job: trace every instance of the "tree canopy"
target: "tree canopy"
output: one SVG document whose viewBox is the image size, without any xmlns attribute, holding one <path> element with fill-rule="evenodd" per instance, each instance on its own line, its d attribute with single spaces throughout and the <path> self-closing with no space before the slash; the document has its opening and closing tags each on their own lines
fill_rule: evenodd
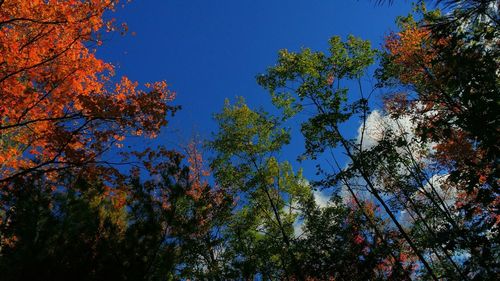
<svg viewBox="0 0 500 281">
<path fill-rule="evenodd" d="M 327 50 L 279 50 L 275 63 L 256 76 L 256 83 L 261 86 L 273 108 L 253 107 L 242 98 L 227 99 L 220 112 L 213 114 L 216 127 L 210 137 L 181 144 L 122 149 L 128 137 L 155 138 L 180 108 L 173 104 L 175 95 L 163 80 L 141 86 L 126 77 L 115 78 L 113 65 L 95 56 L 105 33 L 127 28 L 108 18 L 119 3 L 113 0 L 16 1 L 0 1 L 0 280 L 450 280 L 496 280 L 500 278 L 499 148 L 500 65 L 498 0 L 438 1 L 435 9 L 429 9 L 424 1 L 417 1 L 409 14 L 396 18 L 398 30 L 387 35 L 381 48 L 375 49 L 370 42 L 354 36 L 329 38 Z M 285 148 L 295 139 L 303 140 L 303 154 L 291 156 Z M 308 177 L 301 166 L 306 160 L 316 164 L 316 177 Z M 368 77 L 377 81 L 370 89 L 362 81 Z M 358 125 L 357 136 L 345 127 Z M 103 160 L 111 153 L 113 161 Z"/>
</svg>

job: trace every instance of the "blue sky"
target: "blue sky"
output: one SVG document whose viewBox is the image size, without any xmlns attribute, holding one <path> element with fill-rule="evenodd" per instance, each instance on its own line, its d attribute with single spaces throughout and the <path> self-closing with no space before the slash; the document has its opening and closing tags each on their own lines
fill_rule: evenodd
<svg viewBox="0 0 500 281">
<path fill-rule="evenodd" d="M 315 50 L 326 50 L 328 38 L 335 35 L 345 36 L 352 34 L 371 41 L 374 47 L 380 47 L 384 36 L 396 28 L 394 23 L 396 16 L 407 14 L 411 8 L 410 1 L 397 1 L 391 6 L 385 5 L 377 6 L 370 0 L 228 0 L 155 0 L 134 0 L 112 16 L 120 22 L 125 21 L 135 36 L 107 35 L 104 45 L 98 52 L 99 57 L 114 64 L 117 68 L 117 75 L 125 75 L 141 83 L 165 80 L 177 94 L 175 104 L 182 105 L 182 110 L 172 119 L 168 128 L 164 129 L 157 140 L 140 142 L 141 146 L 163 143 L 172 146 L 177 143 L 186 143 L 194 134 L 206 139 L 217 128 L 212 119 L 214 113 L 220 111 L 226 98 L 233 100 L 237 96 L 243 96 L 251 106 L 270 108 L 269 95 L 256 84 L 255 76 L 274 64 L 277 57 L 277 51 L 284 48 L 295 51 L 305 46 Z M 296 141 L 285 151 L 291 161 L 302 152 L 301 141 Z M 313 163 L 304 163 L 306 176 L 314 173 Z M 350 129 L 355 132 L 358 124 L 352 124 Z"/>
</svg>

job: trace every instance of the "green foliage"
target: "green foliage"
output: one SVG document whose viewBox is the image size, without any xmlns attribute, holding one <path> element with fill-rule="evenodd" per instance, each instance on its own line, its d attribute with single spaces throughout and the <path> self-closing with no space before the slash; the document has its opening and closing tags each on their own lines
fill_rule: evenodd
<svg viewBox="0 0 500 281">
<path fill-rule="evenodd" d="M 205 146 L 212 151 L 210 165 L 215 185 L 209 185 L 200 154 L 186 155 L 163 149 L 130 153 L 150 174 L 145 178 L 138 165 L 129 173 L 108 175 L 100 165 L 84 173 L 75 169 L 54 170 L 49 174 L 24 173 L 0 190 L 0 275 L 2 280 L 412 280 L 497 280 L 500 266 L 498 191 L 499 178 L 498 155 L 500 90 L 498 9 L 495 1 L 437 1 L 448 5 L 449 13 L 427 10 L 422 0 L 415 5 L 414 14 L 397 19 L 401 32 L 388 36 L 384 51 L 373 50 L 369 42 L 352 36 L 343 41 L 338 37 L 331 37 L 327 53 L 303 49 L 298 52 L 280 51 L 276 65 L 257 77 L 257 82 L 270 93 L 272 102 L 282 112 L 278 116 L 252 109 L 240 98 L 233 104 L 226 100 L 223 110 L 213 116 L 219 128 Z M 305 156 L 317 161 L 319 180 L 310 184 L 300 169 L 295 169 L 282 153 L 291 140 L 291 129 L 284 127 L 291 117 L 308 113 L 305 119 L 298 118 L 305 141 Z M 387 91 L 392 87 L 405 92 L 386 95 L 373 143 L 366 144 L 370 106 L 361 82 L 378 54 L 381 64 L 375 75 L 382 90 Z M 343 132 L 342 127 L 349 119 L 361 124 L 360 137 L 354 140 Z M 317 187 L 334 190 L 326 206 L 317 204 Z M 340 149 L 349 160 L 344 169 L 335 157 Z M 0 145 L 12 145 L 11 135 L 1 136 Z M 333 152 L 327 160 L 324 151 Z M 347 88 L 358 83 L 359 89 Z"/>
<path fill-rule="evenodd" d="M 366 72 L 366 68 L 373 63 L 376 51 L 372 49 L 369 42 L 350 35 L 345 43 L 338 37 L 332 37 L 329 41 L 329 54 L 327 55 L 322 52 L 314 52 L 309 49 L 304 49 L 298 53 L 289 52 L 285 50 L 280 51 L 277 65 L 268 69 L 267 73 L 257 77 L 258 83 L 270 92 L 273 98 L 273 104 L 284 111 L 284 117 L 289 117 L 304 109 L 305 105 L 311 105 L 315 113 L 308 121 L 302 124 L 302 132 L 306 139 L 306 154 L 313 157 L 322 152 L 328 147 L 335 147 L 340 140 L 337 132 L 330 130 L 334 126 L 347 120 L 354 114 L 359 112 L 364 108 L 365 100 L 363 99 L 356 103 L 346 104 L 348 89 L 342 86 L 341 81 L 345 80 L 358 79 Z"/>
<path fill-rule="evenodd" d="M 216 180 L 223 188 L 231 190 L 241 197 L 241 210 L 237 210 L 226 232 L 231 245 L 234 251 L 233 255 L 238 258 L 234 268 L 245 268 L 244 272 L 253 276 L 260 273 L 268 278 L 283 278 L 283 276 L 300 275 L 291 248 L 294 233 L 293 225 L 297 216 L 296 208 L 300 208 L 299 204 L 306 200 L 311 200 L 312 196 L 300 173 L 295 173 L 288 162 L 279 162 L 276 157 L 283 146 L 289 142 L 289 132 L 280 126 L 280 120 L 262 111 L 252 111 L 241 98 L 235 106 L 226 102 L 223 112 L 214 116 L 219 125 L 219 130 L 212 141 L 207 145 L 216 153 L 211 165 Z"/>
<path fill-rule="evenodd" d="M 392 235 L 381 220 L 375 218 L 380 229 L 375 233 L 367 227 L 360 209 L 347 206 L 337 197 L 331 201 L 329 206 L 317 206 L 311 188 L 300 172 L 295 173 L 288 162 L 280 162 L 277 157 L 281 149 L 290 140 L 287 132 L 281 128 L 281 122 L 287 118 L 276 118 L 261 111 L 252 111 L 241 98 L 236 105 L 226 104 L 222 112 L 216 115 L 216 119 L 219 123 L 219 130 L 208 144 L 215 153 L 211 166 L 217 181 L 223 188 L 233 190 L 240 199 L 225 231 L 225 238 L 229 241 L 227 251 L 232 257 L 227 270 L 234 272 L 242 279 L 253 279 L 260 275 L 264 280 L 283 279 L 298 279 L 327 280 L 331 278 L 345 280 L 356 278 L 392 279 L 396 280 L 407 279 L 409 272 L 408 265 L 394 260 L 390 270 L 381 270 L 379 265 L 401 250 L 397 240 L 390 242 L 394 247 L 386 247 L 388 242 L 376 237 L 381 233 Z"/>
</svg>

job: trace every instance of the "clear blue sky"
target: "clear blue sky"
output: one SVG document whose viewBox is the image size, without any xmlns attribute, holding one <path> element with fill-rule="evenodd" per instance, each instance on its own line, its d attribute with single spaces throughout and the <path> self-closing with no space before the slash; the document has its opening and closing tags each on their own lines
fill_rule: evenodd
<svg viewBox="0 0 500 281">
<path fill-rule="evenodd" d="M 98 53 L 99 57 L 114 64 L 118 75 L 125 75 L 142 83 L 166 79 L 171 89 L 177 92 L 176 103 L 184 108 L 172 119 L 170 124 L 153 143 L 173 143 L 184 142 L 196 134 L 206 139 L 216 127 L 212 119 L 213 114 L 221 110 L 225 98 L 232 99 L 236 96 L 243 96 L 251 106 L 270 107 L 269 95 L 254 82 L 256 74 L 264 72 L 266 67 L 275 64 L 278 49 L 298 50 L 302 47 L 309 47 L 314 50 L 326 50 L 328 38 L 334 35 L 346 36 L 351 34 L 370 40 L 375 48 L 380 46 L 384 35 L 395 29 L 395 16 L 407 14 L 411 8 L 409 1 L 397 1 L 391 6 L 386 5 L 376 6 L 372 0 L 237 0 L 134 0 L 112 16 L 120 22 L 125 21 L 135 36 L 128 35 L 123 37 L 117 34 L 109 36 Z M 291 160 L 302 152 L 301 144 L 294 143 L 288 150 Z M 314 172 L 311 167 L 306 167 L 306 175 Z M 148 145 L 153 142 L 146 141 L 140 145 Z M 356 130 L 354 123 L 352 130 Z"/>
</svg>

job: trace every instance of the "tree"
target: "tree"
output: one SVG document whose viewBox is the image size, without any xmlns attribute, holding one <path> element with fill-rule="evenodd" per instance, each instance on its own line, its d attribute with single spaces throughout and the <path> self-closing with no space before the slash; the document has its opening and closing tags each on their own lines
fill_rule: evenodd
<svg viewBox="0 0 500 281">
<path fill-rule="evenodd" d="M 235 272 L 231 279 L 247 279 L 261 278 L 265 280 L 347 280 L 355 278 L 371 278 L 375 276 L 381 280 L 407 280 L 413 270 L 411 261 L 401 259 L 403 248 L 391 229 L 384 227 L 385 223 L 376 216 L 368 204 L 358 202 L 360 206 L 346 206 L 338 196 L 334 197 L 329 206 L 319 206 L 315 202 L 311 187 L 299 172 L 295 174 L 289 162 L 279 162 L 278 157 L 283 146 L 289 142 L 289 132 L 281 126 L 283 120 L 265 112 L 251 110 L 241 98 L 234 106 L 227 102 L 222 112 L 216 115 L 219 126 L 219 130 L 208 145 L 215 153 L 211 165 L 217 182 L 225 189 L 233 191 L 240 199 L 225 231 L 228 242 L 227 252 L 231 258 L 229 271 Z M 379 225 L 376 231 L 371 228 L 373 224 Z M 367 224 L 365 220 L 370 220 L 372 224 Z M 363 216 L 364 212 L 371 215 Z"/>
<path fill-rule="evenodd" d="M 110 190 L 102 181 L 66 173 L 56 190 L 52 189 L 53 182 L 45 180 L 43 173 L 17 178 L 9 190 L 3 190 L 0 194 L 0 266 L 3 280 L 24 280 L 29 279 L 52 280 L 171 280 L 177 278 L 196 278 L 200 276 L 196 269 L 204 264 L 210 269 L 211 264 L 201 258 L 208 254 L 214 240 L 206 243 L 206 238 L 211 234 L 218 219 L 224 217 L 223 213 L 232 202 L 222 191 L 192 181 L 192 169 L 182 164 L 183 156 L 173 152 L 167 157 L 162 156 L 151 160 L 161 168 L 154 179 L 142 180 L 132 172 L 128 179 L 128 186 Z"/>
<path fill-rule="evenodd" d="M 16 177 L 35 171 L 49 172 L 74 167 L 80 167 L 100 161 L 100 156 L 114 144 L 123 140 L 127 134 L 154 136 L 166 122 L 165 117 L 168 112 L 175 112 L 175 107 L 166 104 L 175 97 L 168 89 L 165 81 L 146 84 L 147 90 L 140 90 L 137 83 L 125 77 L 113 85 L 113 66 L 96 57 L 95 50 L 102 42 L 100 38 L 103 28 L 110 30 L 114 29 L 112 20 L 104 21 L 104 14 L 114 9 L 116 0 L 26 1 L 1 1 L 0 19 L 0 183 L 5 184 L 10 182 Z"/>
<path fill-rule="evenodd" d="M 273 67 L 268 68 L 267 73 L 258 77 L 258 82 L 272 94 L 274 103 L 283 110 L 285 118 L 304 110 L 306 105 L 310 105 L 309 110 L 313 115 L 300 126 L 305 139 L 306 150 L 305 155 L 315 159 L 318 155 L 339 145 L 351 161 L 347 178 L 358 177 L 362 179 L 367 192 L 371 194 L 389 217 L 399 233 L 401 238 L 405 241 L 433 279 L 437 280 L 435 273 L 421 250 L 396 217 L 395 212 L 383 197 L 385 193 L 378 188 L 371 172 L 370 165 L 364 160 L 363 137 L 359 142 L 355 142 L 344 136 L 339 125 L 357 115 L 361 116 L 361 122 L 365 125 L 369 108 L 367 99 L 364 95 L 360 86 L 360 99 L 350 103 L 347 98 L 348 88 L 344 88 L 340 82 L 344 80 L 357 80 L 360 85 L 360 79 L 369 65 L 373 63 L 375 51 L 371 49 L 369 42 L 350 36 L 346 42 L 342 42 L 339 37 L 330 38 L 329 56 L 321 52 L 313 52 L 309 49 L 304 49 L 298 53 L 289 52 L 285 50 L 280 52 L 277 65 Z M 333 187 L 341 174 L 336 175 L 333 170 L 321 184 Z"/>
<path fill-rule="evenodd" d="M 167 103 L 174 97 L 163 82 L 152 84 L 149 91 L 143 91 L 126 78 L 113 87 L 113 67 L 93 56 L 104 28 L 113 29 L 112 21 L 105 21 L 103 16 L 117 4 L 113 0 L 21 1 L 0 1 L 0 269 L 3 279 L 112 280 L 358 280 L 497 280 L 500 266 L 498 166 L 499 38 L 497 1 L 479 0 L 436 1 L 448 9 L 446 15 L 426 9 L 421 0 L 412 15 L 398 18 L 399 30 L 387 37 L 383 51 L 372 50 L 370 43 L 350 35 L 345 42 L 338 37 L 330 38 L 327 53 L 303 49 L 298 52 L 280 51 L 277 63 L 256 79 L 271 94 L 273 104 L 282 110 L 280 115 L 252 109 L 241 99 L 234 104 L 226 103 L 222 111 L 214 116 L 219 128 L 207 144 L 213 155 L 208 169 L 198 143 L 191 142 L 183 154 L 161 147 L 120 153 L 121 160 L 132 165 L 131 171 L 117 170 L 100 156 L 129 134 L 154 136 L 166 122 L 165 115 L 177 109 Z M 290 141 L 292 130 L 285 125 L 297 115 L 305 141 L 305 152 L 299 159 L 316 159 L 319 179 L 311 183 L 285 159 L 284 148 Z M 385 107 L 373 111 L 369 100 L 375 90 L 365 93 L 362 80 L 378 55 L 381 63 L 376 73 Z M 332 190 L 329 202 L 321 206 L 315 199 L 318 188 Z M 351 121 L 361 124 L 356 139 L 342 128 Z M 337 151 L 347 155 L 347 163 L 342 167 Z"/>
<path fill-rule="evenodd" d="M 500 81 L 498 75 L 499 60 L 498 37 L 498 16 L 495 12 L 496 1 L 449 1 L 453 10 L 443 17 L 439 12 L 426 10 L 424 6 L 418 7 L 416 20 L 412 15 L 400 19 L 401 29 L 399 33 L 388 38 L 379 77 L 383 85 L 402 88 L 407 92 L 400 96 L 398 101 L 391 97 L 387 99 L 390 114 L 396 116 L 406 115 L 411 117 L 416 125 L 416 138 L 421 142 L 433 144 L 433 153 L 428 156 L 428 161 L 441 169 L 440 173 L 448 176 L 442 185 L 454 191 L 453 206 L 445 207 L 436 193 L 433 204 L 447 220 L 449 230 L 442 234 L 453 242 L 450 249 L 456 253 L 464 251 L 472 257 L 463 263 L 469 278 L 493 278 L 498 268 L 498 244 L 490 233 L 497 233 L 498 227 L 498 192 L 498 124 L 499 120 L 497 111 Z M 421 34 L 416 41 L 408 40 L 417 33 Z M 408 80 L 408 73 L 421 73 Z M 458 233 L 460 238 L 454 239 L 452 233 Z M 422 171 L 416 171 L 418 175 L 422 175 Z"/>
<path fill-rule="evenodd" d="M 2 271 L 2 280 L 24 280 L 28 279 L 51 280 L 101 280 L 105 278 L 120 278 L 124 266 L 117 257 L 120 256 L 120 245 L 124 242 L 123 238 L 127 227 L 126 220 L 127 215 L 123 206 L 116 207 L 109 196 L 104 196 L 105 191 L 100 183 L 93 183 L 80 180 L 72 189 L 65 192 L 56 192 L 52 191 L 50 184 L 46 184 L 40 175 L 32 174 L 32 177 L 18 178 L 12 184 L 13 190 L 3 190 L 0 196 L 2 206 L 0 247 L 0 267 Z"/>
<path fill-rule="evenodd" d="M 262 275 L 264 279 L 288 279 L 301 274 L 296 259 L 295 255 L 292 251 L 293 225 L 296 215 L 293 206 L 301 199 L 299 194 L 301 187 L 299 183 L 301 175 L 295 176 L 291 167 L 287 162 L 279 163 L 276 156 L 281 147 L 289 141 L 289 136 L 287 131 L 279 127 L 278 120 L 263 112 L 252 111 L 241 99 L 234 107 L 227 102 L 222 113 L 217 114 L 215 118 L 219 124 L 219 130 L 208 146 L 217 154 L 210 164 L 218 184 L 225 189 L 230 190 L 241 197 L 241 210 L 236 212 L 229 226 L 230 239 L 235 258 L 233 265 L 243 279 L 254 278 L 258 274 Z"/>
</svg>

